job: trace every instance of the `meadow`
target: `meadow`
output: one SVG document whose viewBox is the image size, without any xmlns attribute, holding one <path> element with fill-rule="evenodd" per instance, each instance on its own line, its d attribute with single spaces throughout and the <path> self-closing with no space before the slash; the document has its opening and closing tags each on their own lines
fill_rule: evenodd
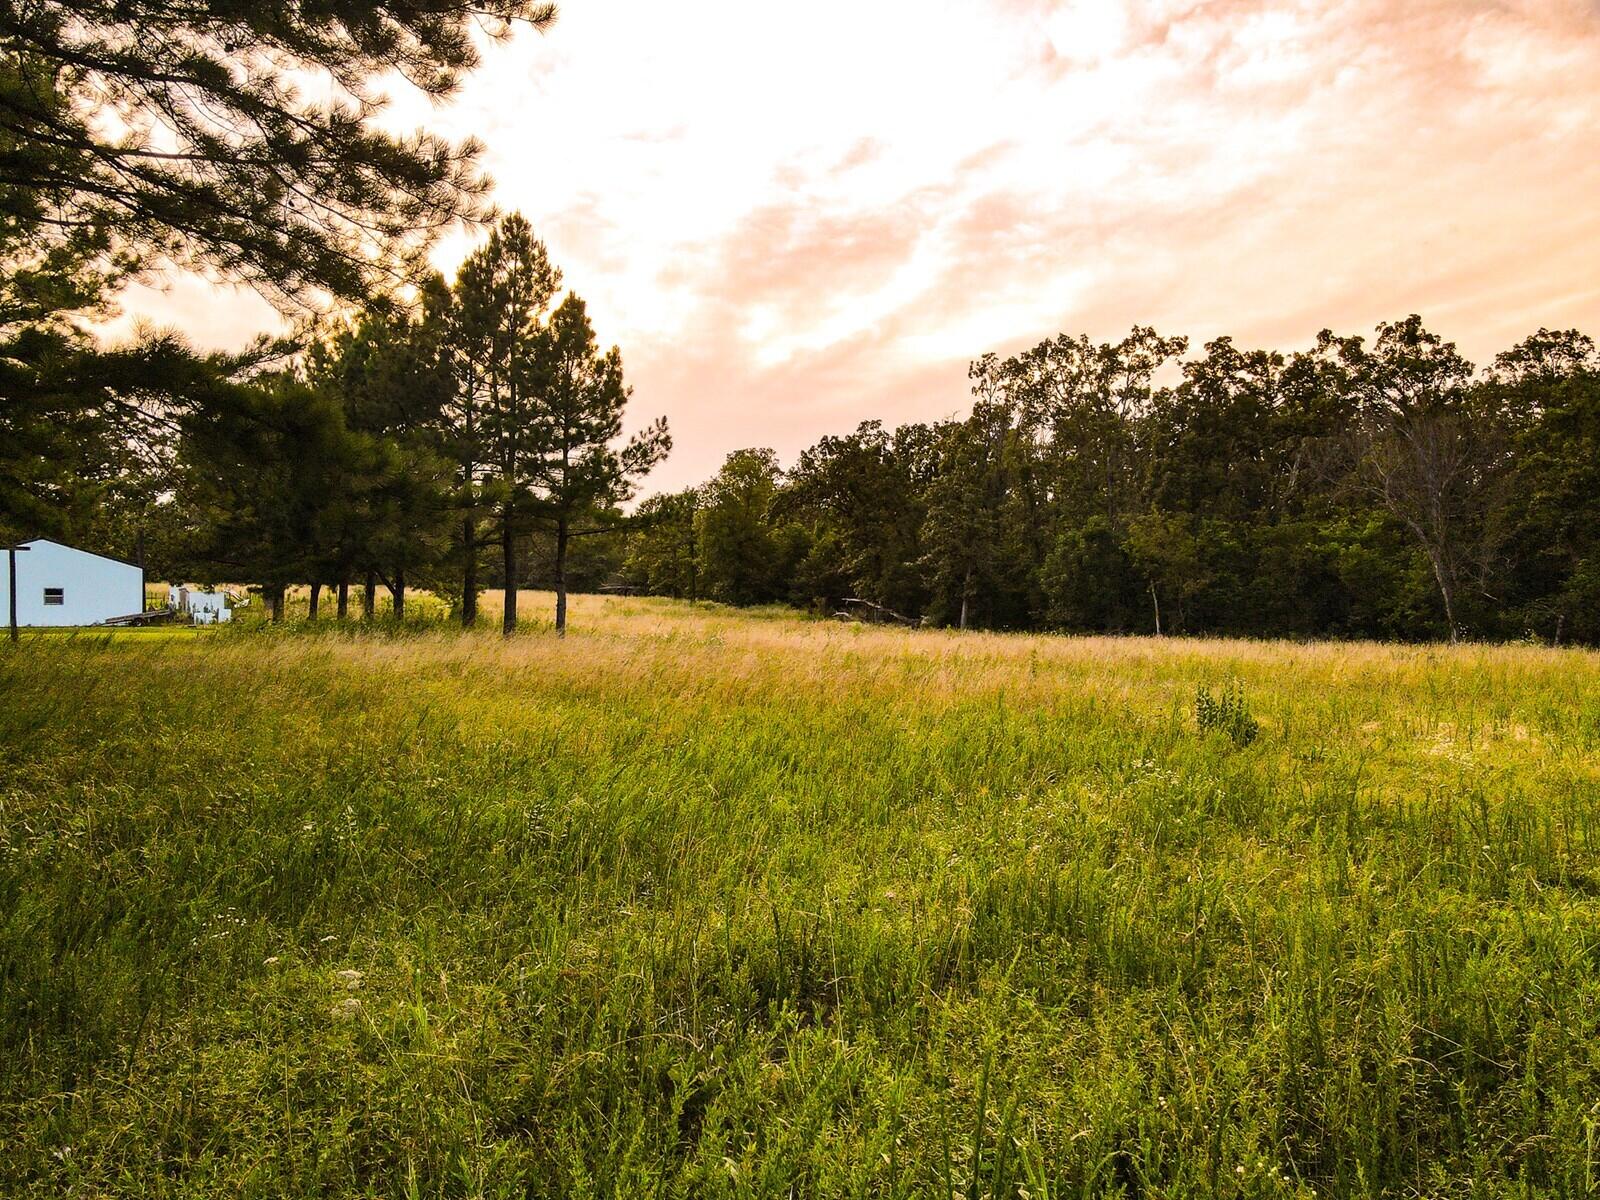
<svg viewBox="0 0 1600 1200">
<path fill-rule="evenodd" d="M 426 623 L 222 628 L 181 636 L 34 636 L 0 653 L 0 1194 L 67 1196 L 961 1196 L 1582 1196 L 1600 1193 L 1600 655 L 1580 650 L 1018 636 L 874 628 L 658 600 L 578 597 L 564 641 L 536 622 L 512 642 Z M 547 619 L 549 597 L 527 596 L 522 612 Z"/>
</svg>

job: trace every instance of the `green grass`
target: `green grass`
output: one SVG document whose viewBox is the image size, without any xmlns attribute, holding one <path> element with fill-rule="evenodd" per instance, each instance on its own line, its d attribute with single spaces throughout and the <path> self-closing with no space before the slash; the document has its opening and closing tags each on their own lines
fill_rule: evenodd
<svg viewBox="0 0 1600 1200">
<path fill-rule="evenodd" d="M 69 640 L 94 642 L 102 644 L 127 640 L 143 641 L 184 640 L 206 636 L 214 627 L 171 624 L 160 625 L 117 627 L 95 626 L 66 626 L 30 627 L 19 629 L 19 642 L 26 642 L 35 640 L 52 641 Z"/>
<path fill-rule="evenodd" d="M 961 635 L 883 630 L 650 601 L 579 598 L 564 642 L 534 626 L 515 642 L 436 629 L 228 628 L 189 638 L 35 638 L 0 653 L 0 1194 L 100 1196 L 1580 1196 L 1600 1193 L 1600 655 L 1529 648 L 1424 648 Z M 1252 740 L 1196 725 L 1197 689 L 1239 698 L 1258 728 Z"/>
</svg>

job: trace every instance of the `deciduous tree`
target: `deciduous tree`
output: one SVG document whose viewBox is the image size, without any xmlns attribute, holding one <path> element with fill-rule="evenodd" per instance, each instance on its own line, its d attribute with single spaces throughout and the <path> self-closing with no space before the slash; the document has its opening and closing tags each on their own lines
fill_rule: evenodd
<svg viewBox="0 0 1600 1200">
<path fill-rule="evenodd" d="M 1351 478 L 1412 534 L 1428 561 L 1440 595 L 1451 640 L 1459 639 L 1464 629 L 1463 590 L 1471 584 L 1486 587 L 1504 529 L 1499 525 L 1501 486 L 1507 481 L 1508 416 L 1490 391 L 1472 386 L 1473 367 L 1450 343 L 1430 333 L 1415 314 L 1401 322 L 1381 324 L 1370 350 L 1359 336 L 1337 341 L 1336 353 L 1356 415 L 1356 425 L 1339 439 L 1348 448 Z M 1324 333 L 1321 344 L 1334 349 L 1332 336 Z"/>
<path fill-rule="evenodd" d="M 768 517 L 782 476 L 773 450 L 765 448 L 740 450 L 728 455 L 720 471 L 704 486 L 698 515 L 699 535 L 706 590 L 714 598 L 737 605 L 771 601 L 784 591 L 784 581 L 780 578 L 781 550 L 777 533 Z"/>
<path fill-rule="evenodd" d="M 638 506 L 629 536 L 626 572 L 631 581 L 651 592 L 683 598 L 692 602 L 699 599 L 701 574 L 701 555 L 698 536 L 699 489 L 691 489 L 648 497 Z"/>
</svg>

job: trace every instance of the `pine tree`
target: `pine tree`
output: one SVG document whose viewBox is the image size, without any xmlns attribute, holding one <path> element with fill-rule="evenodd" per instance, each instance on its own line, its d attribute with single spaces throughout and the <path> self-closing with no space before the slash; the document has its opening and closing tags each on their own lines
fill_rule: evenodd
<svg viewBox="0 0 1600 1200">
<path fill-rule="evenodd" d="M 356 321 L 314 346 L 306 368 L 310 383 L 335 395 L 350 429 L 372 443 L 357 478 L 367 481 L 368 491 L 343 508 L 334 554 L 327 565 L 342 583 L 357 569 L 370 571 L 389 588 L 396 617 L 403 617 L 407 582 L 440 562 L 444 548 L 443 523 L 453 520 L 454 489 L 445 457 L 445 414 L 453 388 L 451 365 L 442 351 L 442 329 L 426 304 L 413 312 L 392 304 L 370 306 Z M 437 295 L 443 283 L 435 283 L 427 291 Z"/>
<path fill-rule="evenodd" d="M 85 229 L 152 266 L 168 263 L 198 266 L 253 286 L 282 305 L 300 303 L 321 291 L 356 300 L 422 273 L 426 251 L 444 228 L 485 215 L 488 181 L 477 168 L 482 146 L 471 140 L 456 145 L 430 134 L 391 135 L 373 122 L 386 105 L 373 80 L 399 77 L 431 97 L 447 98 L 478 61 L 477 31 L 504 37 L 517 22 L 546 27 L 556 14 L 543 0 L 259 0 L 244 4 L 210 0 L 35 0 L 0 6 L 0 129 L 0 217 L 9 216 L 32 195 L 49 196 L 55 228 L 66 240 Z M 301 82 L 318 76 L 332 84 L 331 99 Z"/>
<path fill-rule="evenodd" d="M 551 358 L 546 345 L 545 319 L 562 276 L 524 218 L 514 213 L 503 220 L 484 245 L 466 260 L 456 278 L 454 330 L 469 367 L 465 375 L 468 436 L 461 443 L 483 456 L 485 473 L 491 477 L 490 499 L 498 505 L 505 594 L 502 630 L 509 637 L 516 629 L 518 583 L 517 542 L 534 513 L 534 487 L 543 437 L 538 418 Z"/>
<path fill-rule="evenodd" d="M 624 383 L 620 351 L 615 346 L 601 354 L 583 301 L 571 292 L 551 317 L 544 341 L 547 363 L 542 375 L 545 385 L 538 408 L 538 444 L 528 471 L 539 487 L 542 513 L 555 534 L 555 629 L 564 636 L 567 612 L 566 566 L 570 539 L 579 534 L 579 522 L 609 509 L 632 495 L 634 480 L 648 472 L 669 451 L 671 443 L 664 418 L 655 420 L 617 449 L 612 445 L 619 436 L 630 390 Z"/>
<path fill-rule="evenodd" d="M 187 421 L 180 444 L 177 503 L 190 522 L 183 564 L 191 575 L 206 581 L 249 580 L 259 584 L 271 619 L 282 620 L 285 588 L 313 576 L 327 549 L 324 541 L 331 512 L 340 501 L 361 489 L 351 486 L 368 448 L 348 431 L 336 398 L 285 373 L 227 389 L 209 407 L 206 419 Z"/>
</svg>

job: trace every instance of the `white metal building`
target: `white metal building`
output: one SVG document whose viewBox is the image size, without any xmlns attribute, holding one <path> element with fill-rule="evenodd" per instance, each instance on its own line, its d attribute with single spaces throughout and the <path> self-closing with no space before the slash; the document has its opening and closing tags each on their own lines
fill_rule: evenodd
<svg viewBox="0 0 1600 1200">
<path fill-rule="evenodd" d="M 27 542 L 15 553 L 17 622 L 18 626 L 82 626 L 98 624 L 112 618 L 141 613 L 144 608 L 144 573 L 140 567 L 43 539 Z M 9 620 L 10 577 L 8 561 L 10 557 L 0 547 L 0 627 Z"/>
</svg>

